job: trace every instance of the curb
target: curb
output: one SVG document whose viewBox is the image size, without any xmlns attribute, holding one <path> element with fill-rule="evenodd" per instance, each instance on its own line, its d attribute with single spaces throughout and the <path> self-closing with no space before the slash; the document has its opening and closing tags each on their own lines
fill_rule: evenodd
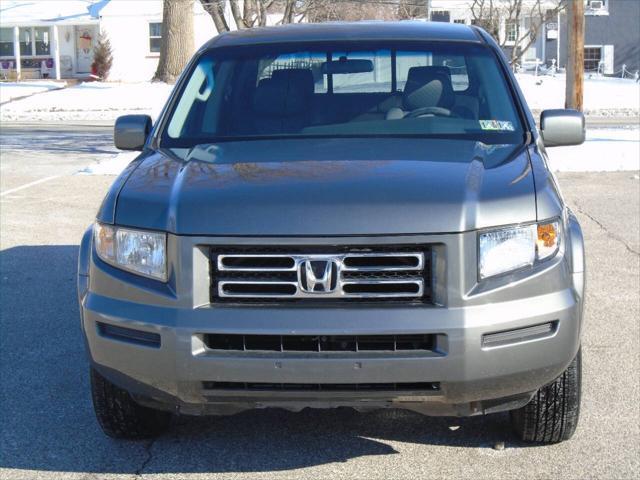
<svg viewBox="0 0 640 480">
<path fill-rule="evenodd" d="M 51 123 L 35 121 L 31 122 L 21 121 L 2 120 L 0 123 L 1 128 L 6 130 L 15 129 L 48 130 L 61 130 L 71 128 L 102 129 L 113 129 L 115 121 L 111 121 L 97 120 L 93 121 L 89 120 Z"/>
</svg>

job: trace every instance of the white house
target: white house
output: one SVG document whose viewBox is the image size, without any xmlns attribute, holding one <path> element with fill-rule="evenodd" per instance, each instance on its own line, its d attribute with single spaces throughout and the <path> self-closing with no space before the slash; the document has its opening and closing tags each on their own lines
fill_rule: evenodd
<svg viewBox="0 0 640 480">
<path fill-rule="evenodd" d="M 640 69 L 640 30 L 637 25 L 640 14 L 640 0 L 583 0 L 585 4 L 585 44 L 584 48 L 585 70 L 612 75 Z M 554 63 L 562 67 L 566 64 L 568 54 L 567 21 L 566 11 L 562 11 L 548 19 L 539 29 L 535 40 L 524 53 L 520 63 L 524 66 L 531 66 L 541 62 L 550 65 Z M 431 20 L 449 22 L 472 24 L 474 20 L 471 8 L 474 0 L 429 0 L 431 8 Z M 516 24 L 505 17 L 499 1 L 493 1 L 493 7 L 498 8 L 499 22 L 499 38 L 507 51 L 515 46 L 517 31 Z M 519 29 L 521 36 L 530 30 L 531 20 L 529 13 L 536 4 L 536 0 L 523 0 Z M 558 5 L 558 0 L 542 0 L 541 12 L 552 10 Z M 485 8 L 491 3 L 486 1 Z"/>
<path fill-rule="evenodd" d="M 109 80 L 148 80 L 153 76 L 158 62 L 162 32 L 162 0 L 0 0 L 0 78 L 85 78 L 90 74 L 94 48 L 100 33 L 107 35 L 112 45 L 114 61 Z M 604 73 L 611 73 L 622 68 L 622 64 L 637 70 L 638 35 L 637 22 L 640 0 L 584 0 L 586 4 L 585 67 L 589 69 L 599 69 L 602 63 Z M 566 15 L 559 15 L 542 27 L 534 43 L 526 50 L 521 61 L 524 65 L 556 61 L 562 66 L 566 60 Z M 431 20 L 472 24 L 471 0 L 429 0 L 431 8 Z M 198 0 L 194 0 L 193 8 L 195 48 L 217 34 L 212 19 Z M 499 35 L 507 50 L 515 44 L 516 29 L 513 23 L 501 17 Z M 225 15 L 227 23 L 233 30 L 235 25 L 227 0 Z M 527 32 L 530 19 L 524 14 L 520 20 L 520 32 Z M 282 15 L 269 15 L 267 24 L 276 24 Z M 543 0 L 544 9 L 551 8 L 558 0 Z M 525 6 L 530 7 L 534 0 L 525 0 Z M 614 61 L 614 46 L 617 53 Z"/>
<path fill-rule="evenodd" d="M 60 78 L 86 77 L 90 74 L 94 48 L 101 33 L 107 35 L 112 45 L 114 62 L 110 74 L 110 80 L 148 80 L 153 76 L 158 62 L 162 32 L 162 0 L 0 0 L 0 77 L 37 78 L 45 76 Z M 471 0 L 431 0 L 431 20 L 471 24 L 472 20 L 470 8 Z M 199 46 L 217 34 L 212 20 L 198 0 L 193 3 L 195 46 Z M 539 39 L 525 54 L 524 61 L 533 61 L 537 58 L 545 58 L 543 40 Z M 231 28 L 235 27 L 228 0 L 225 17 Z M 501 36 L 509 35 L 510 25 L 501 22 Z M 269 15 L 268 24 L 275 24 L 280 19 L 278 15 Z"/>
<path fill-rule="evenodd" d="M 109 80 L 148 80 L 153 76 L 158 62 L 162 32 L 162 0 L 0 0 L 0 76 L 19 79 L 48 77 L 53 78 L 85 78 L 90 74 L 94 48 L 101 33 L 107 35 L 111 43 L 114 60 Z M 194 3 L 194 38 L 196 48 L 217 34 L 212 19 L 197 0 Z M 235 26 L 230 11 L 226 14 L 228 25 Z M 278 19 L 270 18 L 268 23 L 273 24 Z"/>
<path fill-rule="evenodd" d="M 475 23 L 471 8 L 474 0 L 430 0 L 431 10 L 431 20 L 466 24 L 470 25 Z M 515 22 L 507 20 L 499 8 L 499 2 L 493 5 L 499 10 L 499 39 L 504 45 L 507 50 L 515 45 L 517 32 L 520 31 L 520 36 L 529 30 L 531 19 L 527 13 L 535 3 L 535 0 L 523 0 L 523 13 L 519 20 L 519 29 L 516 29 Z M 545 58 L 545 43 L 540 35 L 535 42 L 525 51 L 521 60 L 524 64 L 538 62 Z M 551 9 L 557 4 L 557 0 L 542 0 L 542 10 Z M 488 9 L 488 1 L 484 7 Z"/>
</svg>

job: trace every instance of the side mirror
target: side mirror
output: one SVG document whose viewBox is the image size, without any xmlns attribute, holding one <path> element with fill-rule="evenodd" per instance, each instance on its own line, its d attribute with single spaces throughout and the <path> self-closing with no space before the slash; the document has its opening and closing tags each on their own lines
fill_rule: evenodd
<svg viewBox="0 0 640 480">
<path fill-rule="evenodd" d="M 117 118 L 114 128 L 114 142 L 117 149 L 124 150 L 136 150 L 141 151 L 152 128 L 152 119 L 147 115 L 125 115 Z"/>
<path fill-rule="evenodd" d="M 542 111 L 540 119 L 540 128 L 541 134 L 545 147 L 563 146 L 578 145 L 583 143 L 585 139 L 585 120 L 583 114 L 579 111 L 567 109 L 553 109 Z"/>
</svg>

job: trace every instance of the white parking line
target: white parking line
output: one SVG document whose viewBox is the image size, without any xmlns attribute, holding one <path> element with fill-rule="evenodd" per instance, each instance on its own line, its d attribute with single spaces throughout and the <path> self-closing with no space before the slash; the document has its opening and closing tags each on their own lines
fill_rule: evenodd
<svg viewBox="0 0 640 480">
<path fill-rule="evenodd" d="M 42 183 L 61 177 L 63 175 L 56 175 L 54 176 L 46 177 L 26 184 L 12 189 L 0 192 L 0 197 L 23 190 Z"/>
</svg>

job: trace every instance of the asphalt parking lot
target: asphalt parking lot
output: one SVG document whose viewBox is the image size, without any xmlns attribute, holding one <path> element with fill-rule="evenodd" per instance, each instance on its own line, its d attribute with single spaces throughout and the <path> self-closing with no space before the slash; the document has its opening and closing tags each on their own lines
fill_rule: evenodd
<svg viewBox="0 0 640 480">
<path fill-rule="evenodd" d="M 81 235 L 92 220 L 102 198 L 114 177 L 77 175 L 77 171 L 114 153 L 109 130 L 96 129 L 80 132 L 42 129 L 4 130 L 0 133 L 0 436 L 0 479 L 91 478 L 283 478 L 516 478 L 638 478 L 640 474 L 640 185 L 637 172 L 560 174 L 559 179 L 565 197 L 581 220 L 587 244 L 588 288 L 583 346 L 584 376 L 582 418 L 573 440 L 554 446 L 532 446 L 519 443 L 510 432 L 507 414 L 468 418 L 428 418 L 412 413 L 392 410 L 363 414 L 348 410 L 287 412 L 278 410 L 251 411 L 224 418 L 179 418 L 168 434 L 154 441 L 136 442 L 113 441 L 102 434 L 94 418 L 89 395 L 88 372 L 80 332 L 75 290 L 76 256 Z M 497 442 L 505 442 L 504 450 L 493 449 Z"/>
</svg>

